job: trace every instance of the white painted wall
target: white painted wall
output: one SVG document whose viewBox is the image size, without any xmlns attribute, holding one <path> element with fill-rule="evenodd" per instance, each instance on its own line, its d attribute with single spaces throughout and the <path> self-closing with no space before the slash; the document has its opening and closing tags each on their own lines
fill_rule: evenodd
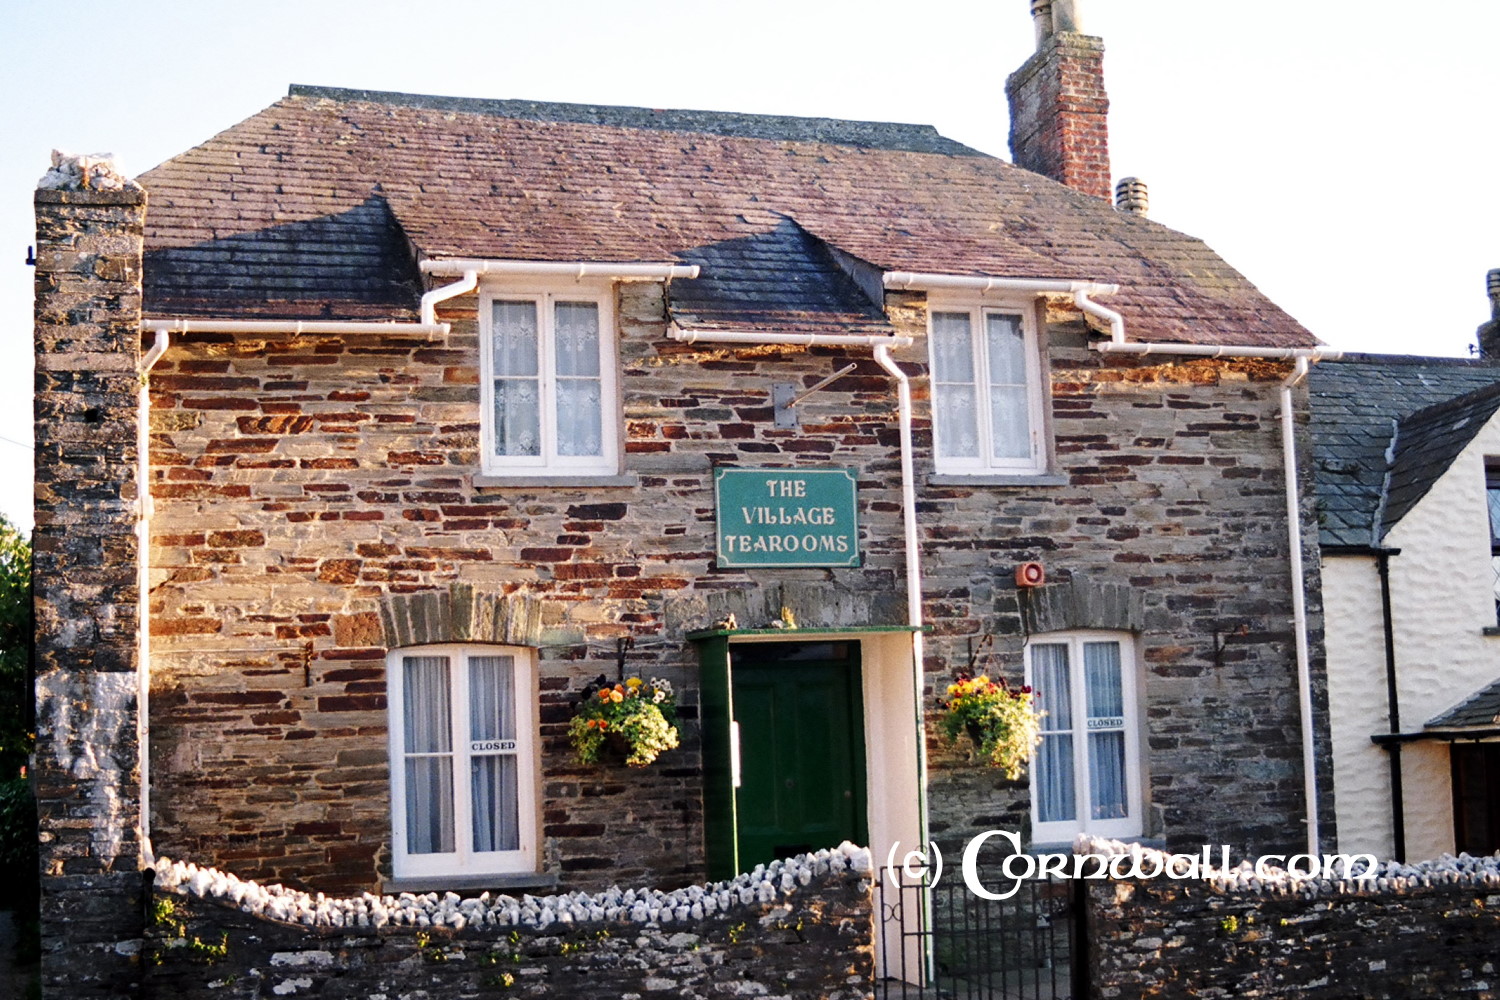
<svg viewBox="0 0 1500 1000">
<path fill-rule="evenodd" d="M 1330 718 L 1338 846 L 1340 852 L 1371 853 L 1384 859 L 1393 855 L 1389 778 L 1386 752 L 1369 742 L 1371 734 L 1387 731 L 1385 660 L 1379 583 L 1375 558 L 1363 556 L 1327 556 L 1322 565 Z"/>
<path fill-rule="evenodd" d="M 1388 536 L 1385 543 L 1402 551 L 1391 559 L 1391 588 L 1402 729 L 1411 732 L 1500 677 L 1500 636 L 1486 636 L 1483 629 L 1496 626 L 1485 482 L 1485 457 L 1500 457 L 1500 418 L 1498 414 L 1480 431 L 1428 493 Z M 1340 850 L 1390 854 L 1391 842 L 1386 753 L 1369 743 L 1370 734 L 1386 731 L 1384 657 L 1378 582 L 1373 558 L 1327 557 L 1323 566 L 1335 780 Z M 1431 858 L 1454 848 L 1448 745 L 1421 741 L 1402 751 L 1407 857 L 1414 859 Z"/>
</svg>

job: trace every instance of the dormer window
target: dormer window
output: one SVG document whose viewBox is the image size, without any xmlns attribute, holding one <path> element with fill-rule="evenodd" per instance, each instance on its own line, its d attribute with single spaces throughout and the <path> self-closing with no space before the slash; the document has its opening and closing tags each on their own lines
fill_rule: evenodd
<svg viewBox="0 0 1500 1000">
<path fill-rule="evenodd" d="M 1026 475 L 1044 472 L 1046 464 L 1041 361 L 1033 317 L 1029 309 L 933 301 L 929 324 L 935 469 L 940 474 L 973 475 Z"/>
<path fill-rule="evenodd" d="M 482 342 L 482 472 L 498 476 L 596 476 L 619 472 L 619 410 L 613 313 L 608 288 L 570 287 L 553 291 L 514 292 L 491 287 L 481 296 L 480 327 Z"/>
</svg>

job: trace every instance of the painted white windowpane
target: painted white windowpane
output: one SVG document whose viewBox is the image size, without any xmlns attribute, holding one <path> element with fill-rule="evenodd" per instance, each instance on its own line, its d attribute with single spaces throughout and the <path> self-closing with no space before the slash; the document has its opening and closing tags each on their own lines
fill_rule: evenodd
<svg viewBox="0 0 1500 1000">
<path fill-rule="evenodd" d="M 557 382 L 557 398 L 558 454 L 565 456 L 599 456 L 603 451 L 601 383 L 598 379 L 564 378 Z"/>
<path fill-rule="evenodd" d="M 1125 768 L 1125 735 L 1122 729 L 1104 732 L 1092 731 L 1088 734 L 1090 806 L 1092 819 L 1115 819 L 1127 816 L 1127 792 Z"/>
<path fill-rule="evenodd" d="M 1039 822 L 1070 821 L 1076 819 L 1076 792 L 1074 780 L 1074 760 L 1073 737 L 1071 733 L 1051 733 L 1044 735 L 1035 760 L 1034 791 L 1037 797 L 1037 813 Z"/>
<path fill-rule="evenodd" d="M 408 852 L 412 854 L 450 853 L 455 851 L 452 760 L 451 756 L 409 757 L 406 761 L 406 824 Z"/>
<path fill-rule="evenodd" d="M 1091 729 L 1100 728 L 1095 724 L 1109 719 L 1108 728 L 1123 728 L 1124 702 L 1119 643 L 1115 642 L 1085 642 L 1083 647 L 1088 713 Z"/>
<path fill-rule="evenodd" d="M 977 424 L 976 388 L 972 385 L 934 384 L 934 404 L 937 427 L 936 438 L 939 454 L 944 457 L 967 458 L 977 457 L 980 452 Z"/>
<path fill-rule="evenodd" d="M 555 306 L 555 330 L 556 374 L 560 376 L 579 376 L 598 377 L 600 373 L 600 337 L 598 304 L 590 302 L 557 302 Z"/>
<path fill-rule="evenodd" d="M 1037 710 L 1044 713 L 1041 723 L 1044 738 L 1035 759 L 1034 783 L 1039 821 L 1048 822 L 1076 819 L 1076 800 L 1072 699 L 1068 647 L 1064 644 L 1045 644 L 1032 647 L 1032 674 Z"/>
<path fill-rule="evenodd" d="M 405 737 L 405 749 L 408 754 L 452 752 L 451 722 L 448 658 L 442 656 L 404 657 L 402 682 Z"/>
<path fill-rule="evenodd" d="M 496 300 L 493 304 L 492 338 L 493 342 L 493 370 L 496 375 L 513 375 L 534 376 L 539 374 L 537 305 L 530 301 L 509 302 Z"/>
<path fill-rule="evenodd" d="M 1043 731 L 1064 731 L 1072 729 L 1072 701 L 1068 651 L 1067 644 L 1036 644 L 1032 649 L 1033 685 L 1036 709 L 1043 714 L 1042 727 Z"/>
<path fill-rule="evenodd" d="M 975 372 L 970 317 L 967 312 L 935 312 L 932 316 L 932 334 L 933 377 L 935 381 L 945 383 L 972 383 L 975 379 Z"/>
<path fill-rule="evenodd" d="M 1026 459 L 1031 454 L 1029 400 L 1027 388 L 1023 386 L 991 386 L 991 436 L 993 457 L 999 459 Z"/>
<path fill-rule="evenodd" d="M 494 388 L 494 441 L 496 454 L 510 456 L 535 456 L 540 454 L 541 444 L 540 419 L 540 391 L 538 379 L 505 378 L 496 380 Z"/>
<path fill-rule="evenodd" d="M 476 656 L 469 659 L 469 685 L 471 741 L 516 740 L 516 732 L 514 658 L 510 656 Z"/>
<path fill-rule="evenodd" d="M 1025 385 L 1027 380 L 1026 347 L 1021 318 L 1016 315 L 986 313 L 987 348 L 989 368 L 989 381 L 992 386 Z"/>
<path fill-rule="evenodd" d="M 1490 531 L 1493 545 L 1500 544 L 1500 487 L 1492 485 L 1487 488 L 1487 495 Z"/>
<path fill-rule="evenodd" d="M 406 797 L 406 827 L 409 852 L 414 854 L 447 853 L 454 850 L 453 773 L 449 663 L 446 657 L 404 657 L 402 683 Z"/>
<path fill-rule="evenodd" d="M 473 830 L 473 850 L 478 852 L 519 850 L 518 793 L 518 761 L 515 753 L 475 755 L 471 760 L 471 775 Z"/>
</svg>

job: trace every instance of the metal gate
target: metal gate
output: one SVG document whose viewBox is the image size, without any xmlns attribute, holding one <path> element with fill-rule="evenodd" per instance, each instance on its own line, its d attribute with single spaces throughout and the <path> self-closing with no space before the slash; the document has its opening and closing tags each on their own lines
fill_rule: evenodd
<svg viewBox="0 0 1500 1000">
<path fill-rule="evenodd" d="M 934 887 L 925 873 L 910 879 L 899 869 L 880 869 L 877 890 L 877 1000 L 1084 1000 L 1084 949 L 1079 892 L 1084 884 L 1045 877 L 1023 880 L 1006 900 L 987 900 L 971 892 L 959 878 L 940 879 Z"/>
</svg>

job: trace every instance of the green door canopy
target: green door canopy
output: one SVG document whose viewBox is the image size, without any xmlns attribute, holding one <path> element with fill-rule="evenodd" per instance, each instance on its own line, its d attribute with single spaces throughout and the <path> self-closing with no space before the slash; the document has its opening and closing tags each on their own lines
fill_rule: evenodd
<svg viewBox="0 0 1500 1000">
<path fill-rule="evenodd" d="M 783 567 L 857 567 L 860 563 L 856 486 L 857 471 L 849 468 L 753 469 L 720 467 L 715 469 L 717 567 L 724 568 Z"/>
</svg>

